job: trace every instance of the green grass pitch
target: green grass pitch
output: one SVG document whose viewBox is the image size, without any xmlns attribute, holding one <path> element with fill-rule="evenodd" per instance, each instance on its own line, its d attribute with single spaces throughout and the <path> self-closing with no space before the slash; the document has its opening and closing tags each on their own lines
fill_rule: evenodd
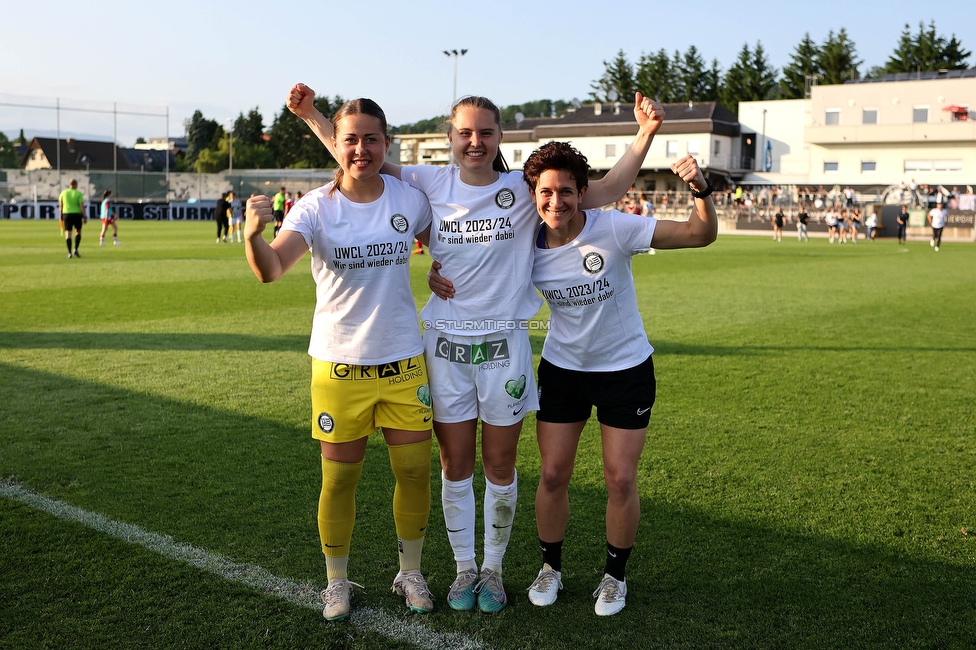
<svg viewBox="0 0 976 650">
<path fill-rule="evenodd" d="M 532 415 L 526 418 L 519 450 L 520 502 L 504 572 L 511 606 L 497 615 L 452 612 L 443 600 L 455 570 L 439 507 L 439 473 L 434 449 L 433 505 L 423 563 L 438 604 L 434 614 L 414 617 L 389 590 L 397 565 L 391 507 L 393 480 L 382 439 L 371 440 L 360 490 L 349 577 L 367 588 L 354 602 L 407 628 L 418 625 L 492 648 L 973 648 L 976 636 L 976 245 L 947 242 L 937 254 L 924 242 L 901 247 L 889 240 L 851 244 L 727 236 L 706 249 L 637 256 L 633 265 L 644 320 L 655 354 L 659 393 L 640 466 L 641 526 L 628 570 L 628 606 L 616 617 L 597 619 L 591 596 L 603 569 L 605 496 L 595 420 L 585 431 L 571 492 L 572 510 L 564 553 L 564 591 L 552 608 L 533 608 L 524 592 L 540 567 L 532 504 L 540 470 Z M 279 282 L 263 286 L 252 276 L 239 244 L 215 244 L 212 224 L 122 223 L 122 246 L 97 247 L 97 224 L 86 226 L 81 259 L 68 260 L 55 223 L 0 221 L 0 480 L 296 582 L 326 583 L 314 517 L 320 481 L 317 445 L 310 437 L 308 339 L 314 295 L 306 259 Z M 0 648 L 175 647 L 252 648 L 405 648 L 413 646 L 365 625 L 329 624 L 315 612 L 10 499 L 0 499 Z M 427 257 L 413 256 L 412 272 L 418 307 L 425 301 Z M 537 355 L 544 332 L 533 333 Z"/>
</svg>

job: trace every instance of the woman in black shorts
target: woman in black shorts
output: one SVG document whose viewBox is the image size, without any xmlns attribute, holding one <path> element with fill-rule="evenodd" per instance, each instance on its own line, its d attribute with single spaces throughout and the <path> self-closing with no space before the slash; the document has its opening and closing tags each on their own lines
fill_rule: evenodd
<svg viewBox="0 0 976 650">
<path fill-rule="evenodd" d="M 626 592 L 625 567 L 636 537 L 640 508 L 637 486 L 637 469 L 656 392 L 651 346 L 643 329 L 631 269 L 631 257 L 653 248 L 657 250 L 707 246 L 716 239 L 717 221 L 710 182 L 705 179 L 694 158 L 689 155 L 671 167 L 691 188 L 696 205 L 688 221 L 659 221 L 651 217 L 579 209 L 587 189 L 588 167 L 585 157 L 567 143 L 549 142 L 531 155 L 525 163 L 524 174 L 544 223 L 537 232 L 532 280 L 549 304 L 551 316 L 539 370 L 540 409 L 537 416 L 537 434 L 542 460 L 541 478 L 536 497 L 536 516 L 544 564 L 530 590 L 530 602 L 540 606 L 553 604 L 561 587 L 561 550 L 569 513 L 568 490 L 580 437 L 595 404 L 600 425 L 608 500 L 606 515 L 607 549 L 604 575 L 595 592 L 597 615 L 614 615 L 624 607 Z"/>
</svg>

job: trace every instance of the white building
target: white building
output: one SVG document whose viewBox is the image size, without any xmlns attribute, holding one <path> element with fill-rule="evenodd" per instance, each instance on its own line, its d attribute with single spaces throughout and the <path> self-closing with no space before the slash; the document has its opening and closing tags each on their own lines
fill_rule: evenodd
<svg viewBox="0 0 976 650">
<path fill-rule="evenodd" d="M 970 70 L 897 75 L 836 85 L 812 86 L 810 99 L 740 103 L 739 119 L 744 135 L 754 134 L 758 142 L 756 171 L 741 178 L 742 184 L 767 183 L 823 186 L 848 185 L 863 189 L 885 187 L 912 182 L 950 188 L 976 184 L 976 111 L 976 69 Z M 764 160 L 767 142 L 771 156 Z"/>
</svg>

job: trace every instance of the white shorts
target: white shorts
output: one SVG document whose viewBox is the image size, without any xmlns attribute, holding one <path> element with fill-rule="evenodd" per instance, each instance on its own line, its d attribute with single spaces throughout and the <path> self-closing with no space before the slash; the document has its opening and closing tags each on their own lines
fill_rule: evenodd
<svg viewBox="0 0 976 650">
<path fill-rule="evenodd" d="M 425 351 L 435 421 L 447 423 L 461 422 L 477 418 L 496 426 L 507 426 L 520 422 L 528 411 L 538 411 L 538 395 L 533 367 L 533 356 L 527 330 L 509 330 L 474 336 L 449 334 L 428 328 L 424 335 Z"/>
<path fill-rule="evenodd" d="M 232 217 L 229 222 L 231 226 L 236 226 L 240 225 L 244 222 L 244 218 L 239 216 L 235 216 L 237 217 Z"/>
</svg>

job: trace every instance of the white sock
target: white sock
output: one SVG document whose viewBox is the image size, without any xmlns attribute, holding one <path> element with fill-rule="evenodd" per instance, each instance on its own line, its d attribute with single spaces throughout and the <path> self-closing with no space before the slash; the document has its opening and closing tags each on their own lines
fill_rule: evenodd
<svg viewBox="0 0 976 650">
<path fill-rule="evenodd" d="M 486 478 L 486 486 L 484 506 L 485 536 L 485 555 L 483 567 L 501 573 L 502 561 L 508 545 L 514 520 L 517 497 L 517 471 L 510 485 L 504 486 L 496 485 Z"/>
<path fill-rule="evenodd" d="M 442 472 L 442 505 L 449 541 L 453 550 L 458 572 L 468 569 L 476 570 L 474 541 L 475 521 L 475 502 L 473 488 L 473 476 L 467 478 L 460 481 L 448 481 Z"/>
</svg>

